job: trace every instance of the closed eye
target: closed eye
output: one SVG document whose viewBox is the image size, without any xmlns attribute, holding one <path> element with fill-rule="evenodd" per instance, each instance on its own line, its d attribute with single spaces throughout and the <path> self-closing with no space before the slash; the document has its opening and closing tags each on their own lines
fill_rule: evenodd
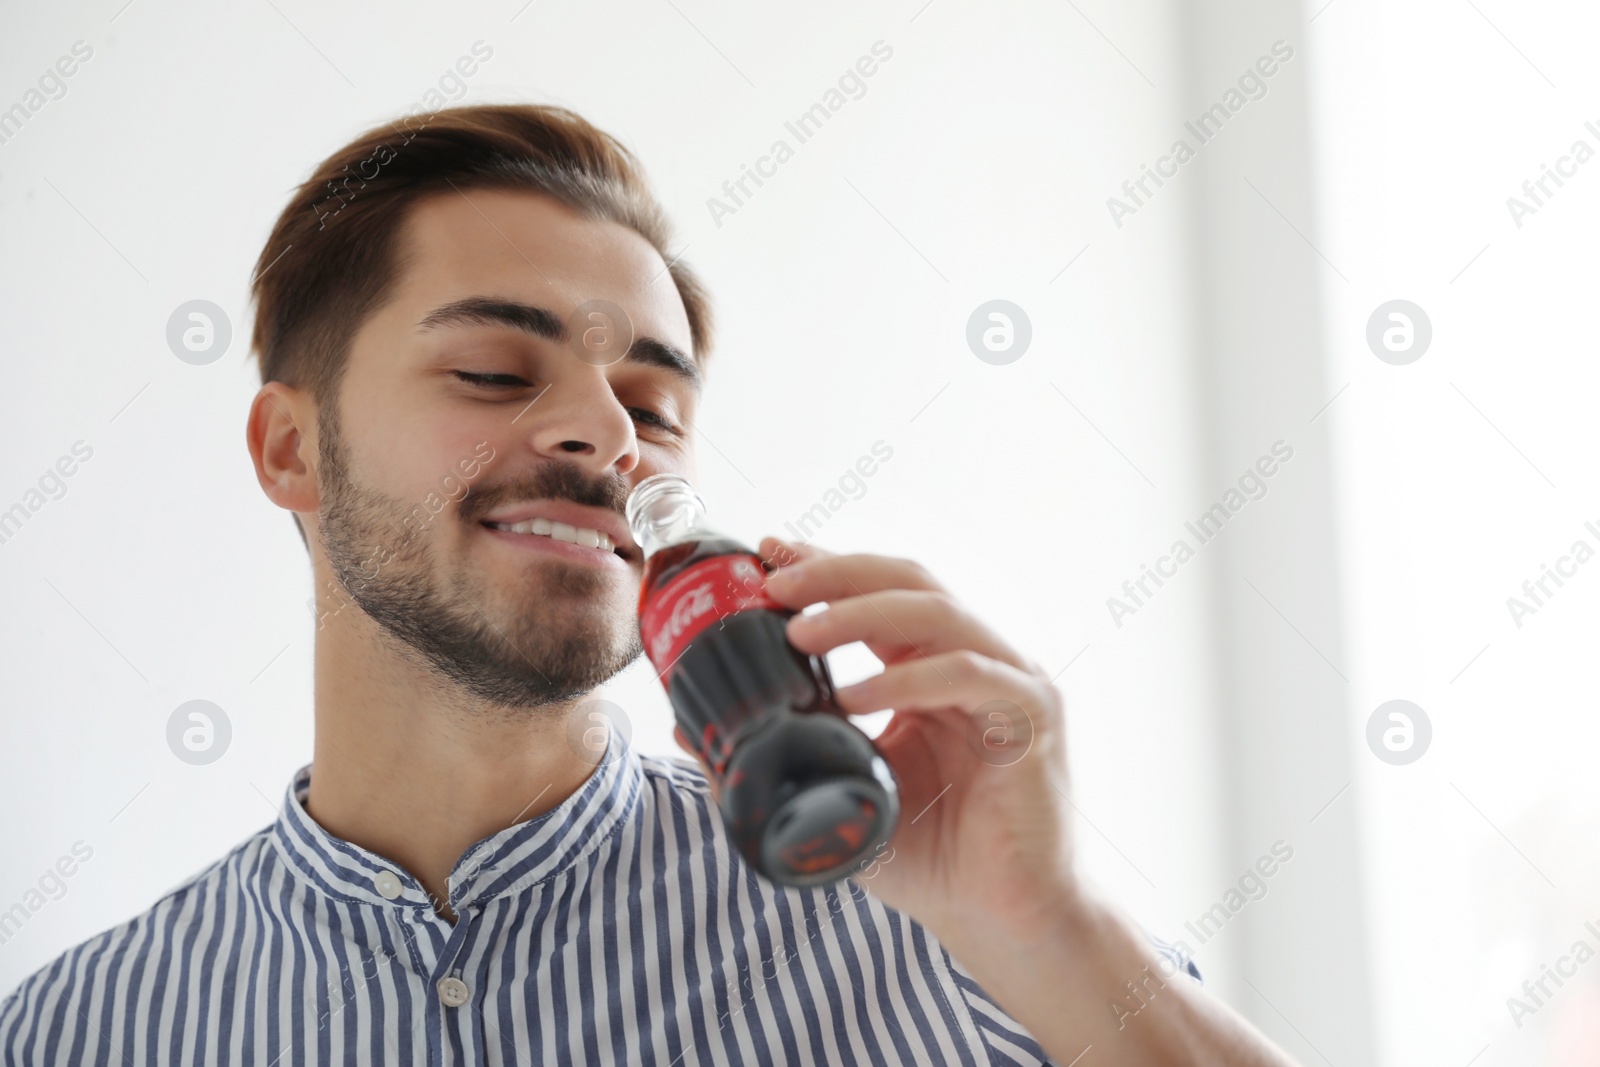
<svg viewBox="0 0 1600 1067">
<path fill-rule="evenodd" d="M 506 390 L 531 387 L 532 383 L 516 375 L 499 373 L 482 373 L 457 370 L 453 372 L 458 379 L 467 384 L 490 390 Z M 627 412 L 634 420 L 666 433 L 679 437 L 683 436 L 683 431 L 662 415 L 645 408 L 629 407 Z"/>
<path fill-rule="evenodd" d="M 453 371 L 458 379 L 468 384 L 494 389 L 504 389 L 530 386 L 531 383 L 516 375 L 495 373 L 481 373 L 459 371 Z"/>
<path fill-rule="evenodd" d="M 628 408 L 629 415 L 636 420 L 667 433 L 681 437 L 684 432 L 664 417 L 655 412 L 648 409 L 634 408 Z"/>
</svg>

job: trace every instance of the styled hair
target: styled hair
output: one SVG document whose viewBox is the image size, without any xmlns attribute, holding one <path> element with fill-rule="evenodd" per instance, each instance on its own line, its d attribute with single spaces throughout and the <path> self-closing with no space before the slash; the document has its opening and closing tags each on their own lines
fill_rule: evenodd
<svg viewBox="0 0 1600 1067">
<path fill-rule="evenodd" d="M 419 113 L 367 131 L 323 161 L 297 191 L 276 222 L 256 264 L 251 289 L 256 308 L 252 340 L 263 382 L 277 381 L 310 391 L 321 403 L 335 395 L 353 337 L 367 316 L 382 306 L 400 272 L 397 246 L 408 209 L 434 193 L 472 189 L 521 190 L 546 195 L 588 217 L 626 225 L 650 242 L 666 262 L 687 314 L 695 358 L 703 362 L 711 346 L 712 320 L 708 294 L 691 269 L 669 254 L 670 228 L 635 156 L 619 142 L 569 109 L 521 104 L 466 106 Z"/>
</svg>

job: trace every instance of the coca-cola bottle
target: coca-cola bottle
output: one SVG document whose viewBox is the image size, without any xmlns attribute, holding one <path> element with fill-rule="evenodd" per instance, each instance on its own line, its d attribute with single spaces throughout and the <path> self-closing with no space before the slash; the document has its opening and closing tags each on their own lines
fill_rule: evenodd
<svg viewBox="0 0 1600 1067">
<path fill-rule="evenodd" d="M 839 710 L 825 659 L 798 651 L 786 640 L 785 623 L 795 613 L 773 600 L 765 589 L 766 571 L 755 552 L 705 525 L 705 503 L 683 477 L 661 473 L 638 483 L 626 503 L 627 520 L 646 561 L 638 611 L 645 652 L 660 674 L 683 736 L 696 748 L 719 785 L 722 816 L 736 846 L 753 869 L 779 884 L 806 886 L 838 881 L 865 864 L 891 835 L 898 817 L 898 787 L 887 763 L 869 739 Z"/>
</svg>

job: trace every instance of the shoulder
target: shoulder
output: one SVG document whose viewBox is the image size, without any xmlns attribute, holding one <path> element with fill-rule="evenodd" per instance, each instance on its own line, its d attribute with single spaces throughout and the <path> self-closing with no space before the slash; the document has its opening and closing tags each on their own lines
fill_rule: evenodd
<svg viewBox="0 0 1600 1067">
<path fill-rule="evenodd" d="M 737 872 L 732 884 L 745 886 L 729 916 L 739 936 L 742 922 L 759 915 L 758 935 L 772 938 L 763 961 L 743 968 L 776 983 L 781 972 L 788 986 L 817 1009 L 831 1011 L 838 1025 L 851 1024 L 838 1040 L 859 1041 L 875 1017 L 887 1018 L 893 1026 L 889 1033 L 942 1050 L 948 1060 L 958 1056 L 957 1047 L 983 1051 L 982 1062 L 1000 1067 L 1050 1067 L 1052 1060 L 1030 1033 L 996 1002 L 928 930 L 910 916 L 888 907 L 863 886 L 852 882 L 806 889 L 775 886 L 755 877 L 727 839 L 703 769 L 692 758 L 640 755 L 655 832 L 666 835 L 676 823 L 678 837 L 686 846 L 675 853 L 681 863 L 692 864 L 709 847 Z M 1182 943 L 1170 944 L 1147 933 L 1166 975 L 1200 976 Z M 808 1017 L 807 1027 L 827 1029 L 827 1023 Z M 685 834 L 685 824 L 703 829 Z"/>
<path fill-rule="evenodd" d="M 658 788 L 692 792 L 709 798 L 711 789 L 703 770 L 695 760 L 688 756 L 640 754 L 639 758 L 645 778 Z"/>
<path fill-rule="evenodd" d="M 176 983 L 165 979 L 184 950 L 209 948 L 196 942 L 211 913 L 226 909 L 221 897 L 237 891 L 243 874 L 256 868 L 272 847 L 270 826 L 248 838 L 229 853 L 161 896 L 152 906 L 140 914 L 69 949 L 24 980 L 0 1002 L 0 1065 L 72 1061 L 110 1041 L 102 1032 L 114 1017 L 119 1024 L 137 1011 L 149 1012 Z"/>
<path fill-rule="evenodd" d="M 640 760 L 647 795 L 653 797 L 657 808 L 664 812 L 673 809 L 691 808 L 708 812 L 716 809 L 716 803 L 703 768 L 692 758 L 687 756 L 641 755 Z"/>
<path fill-rule="evenodd" d="M 693 851 L 705 846 L 720 856 L 732 849 L 731 842 L 724 840 L 725 829 L 711 786 L 702 767 L 691 756 L 639 755 L 642 773 L 643 821 L 655 836 L 666 835 L 693 846 Z"/>
</svg>

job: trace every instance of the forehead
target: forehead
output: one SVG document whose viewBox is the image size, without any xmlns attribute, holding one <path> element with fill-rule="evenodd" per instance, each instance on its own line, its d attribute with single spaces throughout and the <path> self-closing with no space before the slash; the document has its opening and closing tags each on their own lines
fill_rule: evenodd
<svg viewBox="0 0 1600 1067">
<path fill-rule="evenodd" d="M 537 193 L 467 188 L 429 196 L 412 206 L 402 232 L 402 269 L 394 301 L 420 317 L 442 303 L 473 296 L 508 297 L 548 309 L 565 320 L 577 307 L 591 300 L 607 300 L 623 308 L 633 321 L 635 334 L 652 336 L 692 353 L 688 317 L 665 262 L 649 241 L 635 231 L 614 221 L 587 218 L 553 199 Z"/>
</svg>

